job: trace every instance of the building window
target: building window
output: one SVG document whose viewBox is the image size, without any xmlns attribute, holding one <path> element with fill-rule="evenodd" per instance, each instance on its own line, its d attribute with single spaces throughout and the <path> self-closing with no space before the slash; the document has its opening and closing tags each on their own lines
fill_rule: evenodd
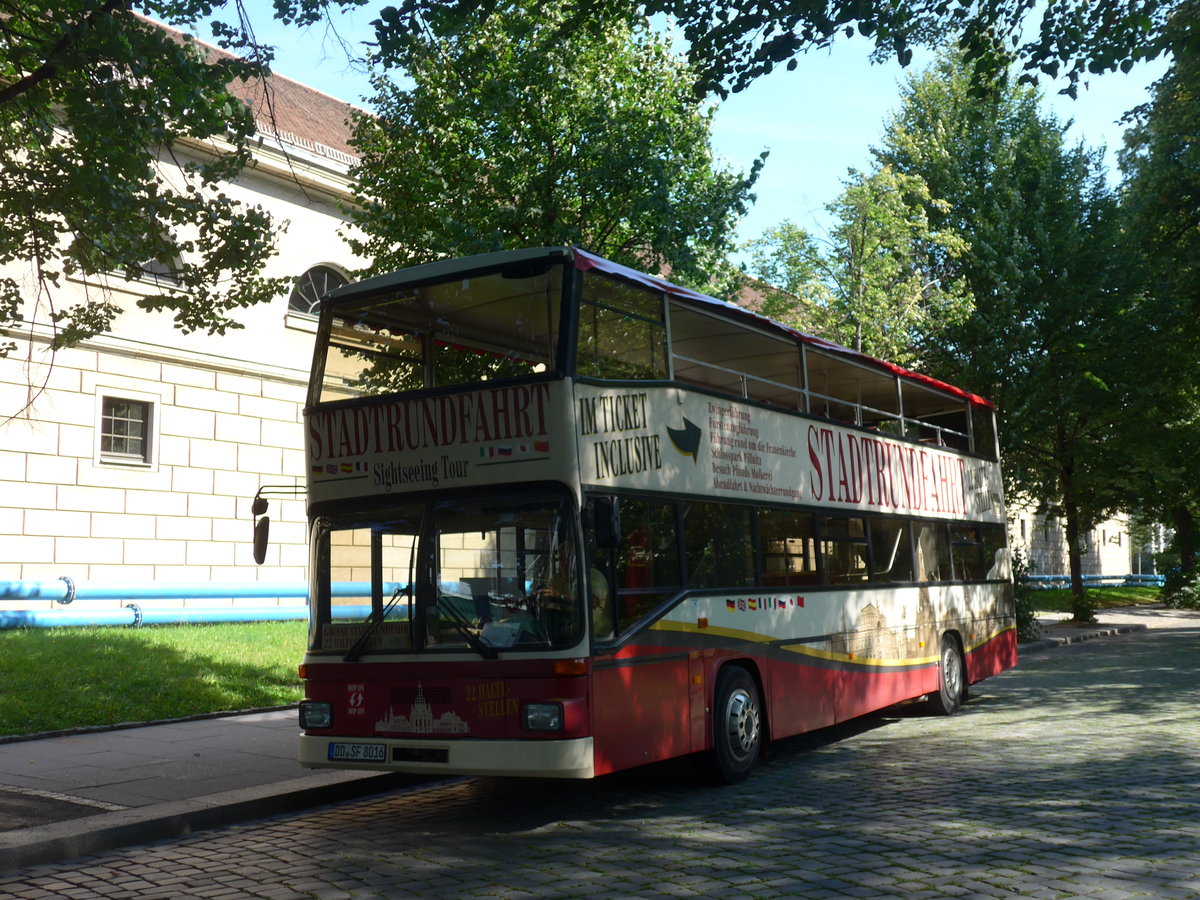
<svg viewBox="0 0 1200 900">
<path fill-rule="evenodd" d="M 142 263 L 140 269 L 140 280 L 162 287 L 171 288 L 180 288 L 180 275 L 182 264 L 179 259 L 166 261 L 158 260 L 149 260 Z"/>
<path fill-rule="evenodd" d="M 106 396 L 102 400 L 100 423 L 100 459 L 105 462 L 150 464 L 152 460 L 152 444 L 153 404 L 148 401 Z"/>
<path fill-rule="evenodd" d="M 310 269 L 298 278 L 289 297 L 288 306 L 289 311 L 314 316 L 319 313 L 320 302 L 326 293 L 349 282 L 344 275 L 326 266 L 317 266 Z"/>
</svg>

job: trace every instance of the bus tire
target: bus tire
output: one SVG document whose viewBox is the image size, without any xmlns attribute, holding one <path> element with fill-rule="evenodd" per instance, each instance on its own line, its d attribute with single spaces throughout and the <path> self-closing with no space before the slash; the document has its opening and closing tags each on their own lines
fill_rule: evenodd
<svg viewBox="0 0 1200 900">
<path fill-rule="evenodd" d="M 965 661 L 958 640 L 948 632 L 941 637 L 939 660 L 939 689 L 927 696 L 927 708 L 932 714 L 946 716 L 955 714 L 965 701 L 967 696 L 966 670 Z"/>
<path fill-rule="evenodd" d="M 720 671 L 716 682 L 713 724 L 713 747 L 712 752 L 713 774 L 719 782 L 729 784 L 739 783 L 747 777 L 756 764 L 762 748 L 763 729 L 761 699 L 755 680 L 746 669 L 736 665 L 728 665 Z"/>
</svg>

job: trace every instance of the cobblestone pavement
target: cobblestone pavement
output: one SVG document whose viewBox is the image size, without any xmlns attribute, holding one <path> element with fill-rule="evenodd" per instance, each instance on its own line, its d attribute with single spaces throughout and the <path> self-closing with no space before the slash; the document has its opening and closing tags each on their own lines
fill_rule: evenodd
<svg viewBox="0 0 1200 900">
<path fill-rule="evenodd" d="M 475 898 L 786 897 L 809 898 L 881 897 L 1200 898 L 1200 630 L 1142 631 L 1033 654 L 1013 671 L 976 686 L 966 710 L 950 720 L 896 711 L 779 744 L 746 784 L 731 788 L 698 787 L 687 764 L 673 763 L 585 783 L 462 779 L 83 859 L 0 876 L 0 898 L 140 898 Z"/>
</svg>

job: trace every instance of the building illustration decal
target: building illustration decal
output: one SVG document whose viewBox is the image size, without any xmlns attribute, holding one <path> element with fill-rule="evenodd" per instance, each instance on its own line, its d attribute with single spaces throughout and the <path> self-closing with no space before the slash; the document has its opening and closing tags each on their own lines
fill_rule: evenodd
<svg viewBox="0 0 1200 900">
<path fill-rule="evenodd" d="M 435 719 L 423 692 L 423 687 L 419 685 L 408 716 L 397 715 L 393 707 L 389 707 L 388 715 L 375 724 L 377 731 L 386 732 L 425 734 L 465 734 L 470 732 L 469 724 L 450 710 Z"/>
</svg>

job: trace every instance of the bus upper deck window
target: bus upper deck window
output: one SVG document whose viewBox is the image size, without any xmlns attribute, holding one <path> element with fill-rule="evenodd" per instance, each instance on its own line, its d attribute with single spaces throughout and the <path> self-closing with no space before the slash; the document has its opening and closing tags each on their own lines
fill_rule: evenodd
<svg viewBox="0 0 1200 900">
<path fill-rule="evenodd" d="M 585 273 L 579 313 L 578 348 L 578 370 L 580 374 L 600 378 L 626 380 L 666 380 L 669 376 L 668 357 L 662 295 L 594 272 Z"/>
</svg>

